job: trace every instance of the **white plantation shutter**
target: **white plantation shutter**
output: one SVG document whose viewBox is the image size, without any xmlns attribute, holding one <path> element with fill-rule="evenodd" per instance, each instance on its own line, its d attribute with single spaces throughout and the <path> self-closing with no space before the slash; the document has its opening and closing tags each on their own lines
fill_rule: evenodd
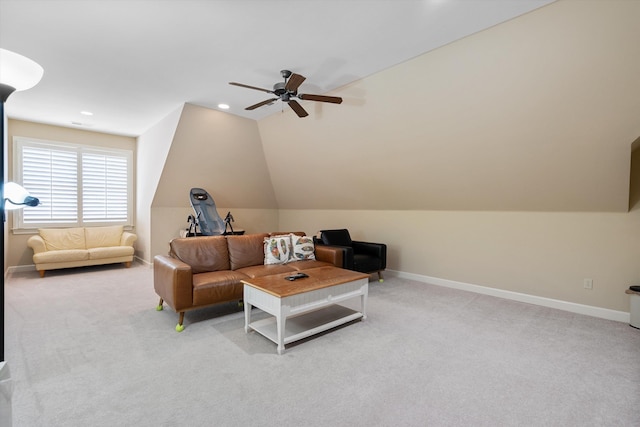
<svg viewBox="0 0 640 427">
<path fill-rule="evenodd" d="M 128 169 L 127 158 L 121 155 L 86 153 L 82 154 L 82 172 L 83 222 L 126 222 L 128 215 Z"/>
<path fill-rule="evenodd" d="M 29 192 L 40 200 L 40 204 L 36 207 L 25 207 L 23 213 L 23 223 L 28 224 L 48 223 L 55 224 L 74 223 L 78 221 L 77 199 L 78 195 L 77 184 L 77 153 L 73 150 L 66 150 L 61 147 L 50 148 L 35 146 L 27 146 L 22 149 L 22 184 Z"/>
<path fill-rule="evenodd" d="M 16 228 L 33 228 L 51 226 L 72 226 L 118 224 L 131 225 L 132 199 L 132 152 L 127 150 L 107 149 L 97 149 L 91 146 L 30 140 L 26 138 L 15 138 L 15 173 L 17 180 L 35 197 L 40 198 L 40 205 L 16 211 Z"/>
</svg>

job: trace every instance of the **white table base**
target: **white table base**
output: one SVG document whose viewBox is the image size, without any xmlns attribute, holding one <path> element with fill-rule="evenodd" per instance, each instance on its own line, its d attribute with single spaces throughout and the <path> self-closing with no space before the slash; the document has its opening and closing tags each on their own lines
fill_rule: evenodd
<svg viewBox="0 0 640 427">
<path fill-rule="evenodd" d="M 368 293 L 368 279 L 360 279 L 354 281 L 280 298 L 245 283 L 244 288 L 245 333 L 254 330 L 277 344 L 277 354 L 283 354 L 286 344 L 297 341 L 360 318 L 366 319 L 366 304 Z M 274 316 L 251 323 L 251 313 L 252 305 Z M 361 312 L 337 304 L 344 301 L 359 297 L 361 302 Z"/>
</svg>

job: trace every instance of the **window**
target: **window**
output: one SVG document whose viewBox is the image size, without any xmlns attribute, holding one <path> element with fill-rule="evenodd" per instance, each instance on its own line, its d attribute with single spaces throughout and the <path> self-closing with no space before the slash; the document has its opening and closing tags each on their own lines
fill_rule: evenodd
<svg viewBox="0 0 640 427">
<path fill-rule="evenodd" d="M 15 165 L 14 170 L 15 180 L 25 187 L 32 195 L 40 200 L 40 205 L 36 207 L 27 207 L 16 212 L 15 228 L 35 228 L 49 226 L 58 226 L 63 227 L 118 224 L 132 225 L 132 151 L 97 147 L 85 145 L 43 141 L 17 137 L 14 140 Z"/>
</svg>

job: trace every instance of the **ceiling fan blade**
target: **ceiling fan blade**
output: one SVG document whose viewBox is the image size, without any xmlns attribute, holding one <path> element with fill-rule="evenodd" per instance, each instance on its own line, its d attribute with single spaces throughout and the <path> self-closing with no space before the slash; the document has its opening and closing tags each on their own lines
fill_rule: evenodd
<svg viewBox="0 0 640 427">
<path fill-rule="evenodd" d="M 285 86 L 285 90 L 295 92 L 298 88 L 306 79 L 305 77 L 298 74 L 293 73 L 289 78 Z"/>
<path fill-rule="evenodd" d="M 298 98 L 305 100 L 325 102 L 339 104 L 343 103 L 342 102 L 342 98 L 340 97 L 326 96 L 321 95 L 305 94 L 300 94 L 299 93 Z"/>
<path fill-rule="evenodd" d="M 266 89 L 256 87 L 243 84 L 235 82 L 229 82 L 230 85 L 233 85 L 246 88 L 257 90 L 269 93 L 273 93 L 273 91 Z"/>
<path fill-rule="evenodd" d="M 300 118 L 308 116 L 308 114 L 304 109 L 298 102 L 294 100 L 290 100 L 288 103 L 289 105 Z"/>
<path fill-rule="evenodd" d="M 272 98 L 274 99 L 269 99 L 253 105 L 245 108 L 245 110 L 252 110 L 267 104 L 273 103 L 273 102 L 278 100 L 278 98 Z"/>
</svg>

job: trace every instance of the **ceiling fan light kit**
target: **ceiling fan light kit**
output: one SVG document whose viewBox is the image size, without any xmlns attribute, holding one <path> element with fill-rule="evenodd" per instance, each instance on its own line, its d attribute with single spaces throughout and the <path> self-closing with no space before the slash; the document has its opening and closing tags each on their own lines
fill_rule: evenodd
<svg viewBox="0 0 640 427">
<path fill-rule="evenodd" d="M 236 82 L 230 82 L 229 84 L 241 87 L 257 90 L 275 95 L 277 98 L 271 98 L 245 108 L 245 110 L 252 110 L 265 105 L 269 105 L 276 101 L 280 100 L 288 104 L 291 108 L 300 118 L 308 116 L 308 114 L 301 104 L 297 102 L 294 98 L 311 101 L 323 102 L 339 104 L 342 103 L 342 98 L 338 97 L 309 94 L 298 94 L 297 90 L 302 83 L 307 79 L 304 76 L 293 73 L 289 70 L 281 70 L 281 75 L 284 79 L 284 82 L 275 83 L 272 90 L 265 89 Z"/>
</svg>

